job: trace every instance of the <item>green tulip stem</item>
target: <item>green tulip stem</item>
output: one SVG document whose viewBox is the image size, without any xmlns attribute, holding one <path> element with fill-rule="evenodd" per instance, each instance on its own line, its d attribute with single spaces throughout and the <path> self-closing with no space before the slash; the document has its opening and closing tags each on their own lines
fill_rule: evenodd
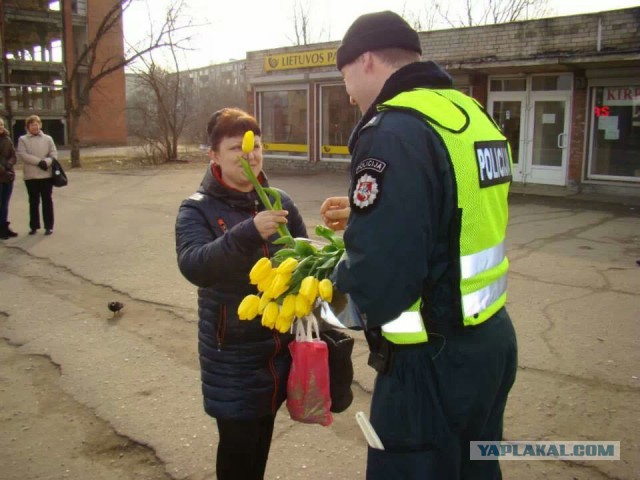
<svg viewBox="0 0 640 480">
<path fill-rule="evenodd" d="M 245 174 L 252 183 L 257 194 L 265 208 L 269 210 L 275 210 L 267 194 L 251 169 L 246 159 L 240 156 L 239 159 Z M 278 233 L 281 238 L 287 237 L 291 238 L 291 234 L 285 224 L 279 224 L 277 228 Z M 280 204 L 279 197 L 279 193 L 272 189 L 268 189 L 272 194 L 277 197 L 276 204 Z"/>
</svg>

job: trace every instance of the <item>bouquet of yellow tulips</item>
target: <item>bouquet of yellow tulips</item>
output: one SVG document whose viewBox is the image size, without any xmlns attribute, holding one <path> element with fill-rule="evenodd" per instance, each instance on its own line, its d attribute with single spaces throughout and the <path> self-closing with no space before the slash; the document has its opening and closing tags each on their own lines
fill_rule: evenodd
<svg viewBox="0 0 640 480">
<path fill-rule="evenodd" d="M 259 293 L 246 296 L 238 306 L 238 316 L 240 320 L 252 320 L 262 314 L 262 325 L 268 328 L 275 329 L 282 333 L 289 331 L 295 319 L 309 315 L 320 300 L 331 302 L 333 295 L 333 285 L 329 277 L 338 262 L 344 253 L 344 240 L 329 229 L 320 225 L 316 226 L 315 233 L 329 242 L 325 245 L 316 246 L 308 239 L 293 239 L 284 224 L 278 230 L 280 238 L 273 243 L 284 245 L 272 258 L 263 257 L 252 268 L 249 275 L 250 283 L 256 286 Z M 252 183 L 265 208 L 270 209 L 281 209 L 281 200 L 277 190 L 262 187 L 253 173 L 246 159 L 240 156 L 240 161 L 245 173 Z M 248 130 L 243 137 L 242 149 L 245 154 L 251 152 L 254 147 L 254 133 Z M 271 195 L 276 201 L 272 204 L 267 194 Z"/>
<path fill-rule="evenodd" d="M 294 239 L 294 248 L 282 248 L 270 259 L 264 256 L 254 265 L 249 274 L 250 283 L 256 286 L 259 293 L 246 296 L 238 307 L 239 320 L 252 320 L 261 313 L 263 326 L 285 333 L 290 330 L 294 320 L 309 315 L 320 300 L 331 302 L 333 295 L 333 284 L 328 277 L 344 253 L 343 240 L 326 227 L 316 226 L 316 234 L 327 239 L 329 243 L 319 248 L 306 239 Z"/>
</svg>

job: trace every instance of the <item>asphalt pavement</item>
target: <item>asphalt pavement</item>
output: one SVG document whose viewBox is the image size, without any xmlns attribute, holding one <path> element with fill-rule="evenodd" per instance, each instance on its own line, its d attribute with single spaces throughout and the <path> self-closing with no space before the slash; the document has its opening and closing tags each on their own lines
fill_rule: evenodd
<svg viewBox="0 0 640 480">
<path fill-rule="evenodd" d="M 211 479 L 216 429 L 202 411 L 196 349 L 196 288 L 182 277 L 176 266 L 173 228 L 179 204 L 197 188 L 205 167 L 110 171 L 68 170 L 69 186 L 54 191 L 56 223 L 53 236 L 28 235 L 28 200 L 21 176 L 17 179 L 10 210 L 11 225 L 20 237 L 0 242 L 0 336 L 19 354 L 40 354 L 59 366 L 61 389 L 123 436 L 150 448 L 172 478 Z M 605 202 L 573 195 L 542 196 L 532 189 L 512 195 L 507 245 L 510 264 L 508 307 L 518 334 L 520 366 L 505 418 L 505 436 L 512 440 L 621 440 L 622 460 L 615 462 L 503 462 L 504 478 L 633 479 L 640 473 L 640 297 L 640 209 L 632 202 Z M 353 417 L 357 410 L 367 411 L 375 375 L 366 364 L 366 345 L 357 333 L 354 355 L 356 402 L 328 428 L 292 422 L 284 410 L 279 414 L 267 475 L 269 479 L 307 478 L 364 479 L 365 443 Z M 325 196 L 345 194 L 348 183 L 344 172 L 311 172 L 303 173 L 271 172 L 270 183 L 287 191 L 295 200 L 310 230 L 320 222 L 319 207 Z M 114 299 L 126 303 L 120 318 L 113 319 L 105 305 Z M 5 387 L 0 395 L 10 395 L 11 387 Z"/>
</svg>

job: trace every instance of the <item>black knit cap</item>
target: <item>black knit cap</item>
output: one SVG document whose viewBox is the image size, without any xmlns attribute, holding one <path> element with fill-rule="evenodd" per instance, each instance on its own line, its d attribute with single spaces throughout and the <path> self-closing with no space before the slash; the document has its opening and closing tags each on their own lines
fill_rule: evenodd
<svg viewBox="0 0 640 480">
<path fill-rule="evenodd" d="M 399 15 L 390 11 L 384 11 L 362 15 L 356 19 L 346 32 L 341 45 L 337 51 L 337 67 L 340 71 L 344 66 L 352 62 L 364 52 L 390 48 L 400 48 L 422 54 L 421 44 L 417 32 Z"/>
</svg>

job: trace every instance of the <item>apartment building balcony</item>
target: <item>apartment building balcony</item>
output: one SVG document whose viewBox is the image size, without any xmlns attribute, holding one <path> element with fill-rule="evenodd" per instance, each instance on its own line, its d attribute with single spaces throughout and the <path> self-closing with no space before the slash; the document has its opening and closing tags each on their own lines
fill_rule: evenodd
<svg viewBox="0 0 640 480">
<path fill-rule="evenodd" d="M 17 5 L 5 4 L 4 11 L 5 21 L 10 22 L 20 22 L 44 24 L 60 27 L 62 20 L 61 12 L 58 10 L 54 10 L 29 7 L 29 5 L 23 5 L 20 1 Z"/>
<path fill-rule="evenodd" d="M 64 65 L 62 62 L 50 61 L 38 61 L 14 59 L 7 59 L 7 62 L 11 78 L 15 79 L 15 76 L 25 74 L 28 72 L 52 74 L 61 78 L 64 78 Z"/>
<path fill-rule="evenodd" d="M 0 84 L 0 90 L 4 91 L 4 95 L 0 95 L 0 114 L 7 115 L 10 111 L 13 116 L 24 117 L 35 113 L 43 117 L 50 116 L 59 116 L 63 117 L 65 113 L 64 96 L 64 88 L 60 85 L 53 85 L 33 84 L 29 85 L 19 84 Z"/>
</svg>

